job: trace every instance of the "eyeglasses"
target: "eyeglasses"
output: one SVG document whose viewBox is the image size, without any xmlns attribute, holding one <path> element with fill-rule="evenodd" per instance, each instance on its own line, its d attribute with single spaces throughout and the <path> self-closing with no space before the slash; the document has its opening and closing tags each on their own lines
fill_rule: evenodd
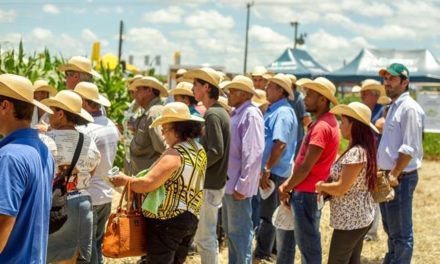
<svg viewBox="0 0 440 264">
<path fill-rule="evenodd" d="M 161 130 L 162 134 L 164 134 L 169 131 L 172 130 L 172 127 L 169 127 L 165 128 L 163 126 Z"/>
<path fill-rule="evenodd" d="M 66 77 L 75 77 L 76 76 L 76 72 L 72 71 L 66 71 L 65 73 Z"/>
</svg>

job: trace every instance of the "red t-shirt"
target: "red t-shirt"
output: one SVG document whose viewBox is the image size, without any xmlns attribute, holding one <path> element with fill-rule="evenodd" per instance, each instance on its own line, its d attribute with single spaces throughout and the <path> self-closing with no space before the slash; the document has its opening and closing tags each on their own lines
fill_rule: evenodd
<svg viewBox="0 0 440 264">
<path fill-rule="evenodd" d="M 295 162 L 295 167 L 299 167 L 302 163 L 306 154 L 309 144 L 317 146 L 324 150 L 318 160 L 312 168 L 308 176 L 299 184 L 295 187 L 295 191 L 306 192 L 315 192 L 315 184 L 319 181 L 324 181 L 328 178 L 332 164 L 335 160 L 338 151 L 340 139 L 339 128 L 338 122 L 333 114 L 329 113 L 326 113 L 309 126 L 308 131 L 303 141 L 299 152 Z"/>
</svg>

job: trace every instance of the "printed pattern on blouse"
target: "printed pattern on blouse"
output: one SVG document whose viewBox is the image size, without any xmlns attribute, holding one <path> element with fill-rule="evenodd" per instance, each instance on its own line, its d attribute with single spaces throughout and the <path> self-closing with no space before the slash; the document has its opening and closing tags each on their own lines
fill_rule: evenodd
<svg viewBox="0 0 440 264">
<path fill-rule="evenodd" d="M 181 157 L 182 164 L 164 184 L 166 192 L 165 198 L 158 210 L 158 214 L 154 215 L 144 210 L 144 215 L 149 218 L 168 219 L 176 216 L 188 211 L 198 216 L 200 207 L 203 201 L 203 188 L 207 163 L 207 157 L 204 148 L 194 140 L 177 143 L 173 148 L 177 150 Z"/>
<path fill-rule="evenodd" d="M 332 181 L 337 181 L 342 174 L 342 166 L 346 164 L 356 164 L 363 163 L 362 169 L 349 191 L 341 197 L 332 197 L 330 201 L 330 226 L 339 230 L 353 230 L 366 227 L 371 224 L 374 218 L 375 210 L 375 204 L 367 185 L 366 173 L 367 161 L 365 150 L 359 146 L 354 146 L 343 155 L 332 167 L 330 177 Z"/>
</svg>

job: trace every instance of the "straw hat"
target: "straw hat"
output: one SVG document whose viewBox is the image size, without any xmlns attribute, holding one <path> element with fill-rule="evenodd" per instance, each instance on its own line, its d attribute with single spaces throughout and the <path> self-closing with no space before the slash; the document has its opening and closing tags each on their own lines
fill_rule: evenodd
<svg viewBox="0 0 440 264">
<path fill-rule="evenodd" d="M 354 87 L 353 85 L 351 92 L 354 93 L 359 93 L 361 90 L 361 86 L 357 85 L 355 85 Z"/>
<path fill-rule="evenodd" d="M 302 84 L 303 88 L 306 89 L 315 90 L 313 91 L 317 92 L 325 97 L 329 100 L 330 100 L 333 105 L 337 105 L 338 104 L 337 100 L 335 96 L 336 88 L 334 84 L 330 81 L 327 79 L 323 77 L 319 77 L 315 79 L 310 81 L 304 81 Z"/>
<path fill-rule="evenodd" d="M 387 105 L 391 103 L 392 102 L 391 98 L 388 97 L 384 95 L 385 96 L 380 96 L 378 99 L 377 103 L 383 105 Z"/>
<path fill-rule="evenodd" d="M 143 75 L 139 74 L 135 75 L 133 77 L 125 79 L 124 82 L 127 84 L 125 85 L 129 85 L 134 81 L 143 77 Z"/>
<path fill-rule="evenodd" d="M 362 103 L 358 102 L 353 102 L 345 106 L 344 104 L 338 105 L 334 107 L 329 112 L 338 115 L 343 115 L 351 117 L 357 120 L 366 125 L 367 125 L 377 133 L 379 133 L 379 132 L 375 126 L 370 122 L 371 118 L 371 111 L 369 107 Z"/>
<path fill-rule="evenodd" d="M 182 75 L 187 72 L 187 70 L 182 68 L 180 69 L 178 69 L 176 73 L 176 75 Z"/>
<path fill-rule="evenodd" d="M 192 79 L 190 80 L 199 79 L 205 81 L 215 86 L 215 87 L 220 88 L 219 85 L 221 80 L 221 76 L 218 73 L 218 72 L 211 68 L 207 67 L 203 67 L 203 68 L 191 70 L 185 73 L 184 73 L 183 77 L 186 79 Z"/>
<path fill-rule="evenodd" d="M 63 72 L 68 71 L 72 71 L 88 73 L 96 77 L 101 79 L 102 77 L 99 73 L 92 69 L 92 65 L 90 60 L 87 58 L 80 56 L 73 56 L 68 62 L 68 63 L 58 66 L 58 70 Z"/>
<path fill-rule="evenodd" d="M 193 91 L 192 90 L 193 84 L 189 82 L 184 82 L 184 81 L 177 84 L 176 88 L 175 88 L 170 91 L 169 90 L 169 95 L 182 95 L 194 97 Z"/>
<path fill-rule="evenodd" d="M 292 84 L 291 80 L 287 75 L 280 73 L 279 73 L 274 76 L 268 79 L 269 82 L 272 82 L 278 85 L 283 89 L 289 94 L 289 97 L 287 97 L 291 100 L 294 100 L 294 97 L 292 89 Z"/>
<path fill-rule="evenodd" d="M 296 83 L 297 86 L 303 86 L 305 82 L 306 83 L 311 82 L 312 80 L 308 78 L 302 78 L 296 81 Z"/>
<path fill-rule="evenodd" d="M 222 91 L 226 86 L 227 85 L 231 83 L 231 81 L 229 80 L 226 80 L 222 81 L 219 85 L 219 87 Z"/>
<path fill-rule="evenodd" d="M 75 86 L 74 91 L 74 92 L 78 93 L 81 97 L 85 99 L 90 100 L 106 107 L 109 107 L 111 104 L 109 100 L 100 94 L 98 89 L 96 85 L 92 83 L 88 82 L 80 82 Z"/>
<path fill-rule="evenodd" d="M 382 96 L 386 95 L 385 89 L 383 85 L 378 81 L 373 79 L 367 79 L 363 81 L 361 87 L 360 92 L 370 90 L 378 91 L 380 94 L 380 96 Z"/>
<path fill-rule="evenodd" d="M 53 96 L 57 93 L 57 89 L 54 87 L 49 85 L 47 81 L 45 80 L 38 80 L 34 82 L 33 86 L 34 88 L 34 92 L 44 91 L 49 93 L 49 96 Z"/>
<path fill-rule="evenodd" d="M 253 96 L 252 99 L 252 103 L 258 107 L 265 106 L 263 105 L 268 105 L 269 103 L 266 98 L 266 91 L 260 89 L 256 89 L 255 91 L 258 96 Z"/>
<path fill-rule="evenodd" d="M 76 93 L 70 90 L 62 90 L 53 97 L 42 100 L 42 103 L 50 107 L 56 107 L 77 115 L 90 122 L 94 122 L 93 118 L 87 111 L 82 108 L 82 100 L 80 96 Z"/>
<path fill-rule="evenodd" d="M 228 100 L 227 98 L 223 96 L 219 96 L 218 101 L 219 104 L 229 113 L 233 112 L 232 111 L 232 107 L 228 105 Z"/>
<path fill-rule="evenodd" d="M 150 87 L 159 91 L 160 91 L 160 96 L 163 97 L 167 97 L 168 95 L 168 90 L 164 87 L 162 83 L 154 77 L 150 76 L 145 76 L 143 77 L 135 80 L 131 83 L 129 85 L 129 90 L 133 90 L 134 91 L 139 87 L 143 86 L 148 87 Z"/>
<path fill-rule="evenodd" d="M 292 84 L 296 84 L 297 81 L 297 77 L 295 75 L 291 74 L 286 74 L 290 79 L 292 83 Z"/>
<path fill-rule="evenodd" d="M 34 88 L 30 80 L 24 77 L 18 75 L 12 74 L 0 74 L 0 95 L 1 95 L 22 101 L 32 104 L 43 110 L 48 113 L 52 114 L 54 112 L 50 108 L 39 102 L 33 98 L 34 94 Z"/>
<path fill-rule="evenodd" d="M 188 106 L 183 103 L 179 102 L 173 102 L 169 103 L 163 107 L 162 114 L 157 118 L 156 118 L 150 126 L 152 128 L 165 124 L 173 122 L 192 121 L 200 122 L 204 122 L 205 120 L 203 118 L 192 115 L 190 113 Z"/>
<path fill-rule="evenodd" d="M 260 96 L 256 93 L 256 89 L 254 88 L 253 81 L 249 78 L 245 76 L 241 75 L 238 75 L 233 78 L 233 80 L 224 86 L 223 89 L 226 93 L 229 89 L 235 89 L 243 91 L 251 94 L 258 97 Z"/>
</svg>

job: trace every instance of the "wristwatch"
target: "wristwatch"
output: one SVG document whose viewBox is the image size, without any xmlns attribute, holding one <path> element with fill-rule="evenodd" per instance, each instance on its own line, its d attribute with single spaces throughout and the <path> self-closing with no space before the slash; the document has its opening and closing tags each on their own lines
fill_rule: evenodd
<svg viewBox="0 0 440 264">
<path fill-rule="evenodd" d="M 269 169 L 265 167 L 263 169 L 264 174 L 265 173 L 271 173 L 271 169 Z"/>
</svg>

